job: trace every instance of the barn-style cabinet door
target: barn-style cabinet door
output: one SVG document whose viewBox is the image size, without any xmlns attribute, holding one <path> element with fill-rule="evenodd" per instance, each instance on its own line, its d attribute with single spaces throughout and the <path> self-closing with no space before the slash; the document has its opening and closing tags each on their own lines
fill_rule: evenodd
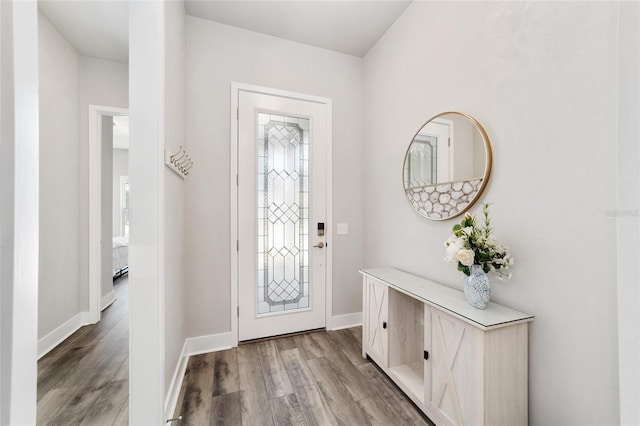
<svg viewBox="0 0 640 426">
<path fill-rule="evenodd" d="M 365 284 L 364 295 L 365 313 L 366 317 L 364 323 L 365 326 L 364 335 L 365 352 L 369 354 L 375 361 L 386 367 L 388 364 L 388 331 L 387 327 L 388 315 L 388 305 L 389 291 L 387 285 L 368 277 Z"/>
<path fill-rule="evenodd" d="M 442 423 L 452 425 L 483 424 L 483 335 L 482 331 L 439 310 L 425 306 L 425 351 L 429 353 L 425 365 L 425 405 L 432 413 L 436 414 Z"/>
</svg>

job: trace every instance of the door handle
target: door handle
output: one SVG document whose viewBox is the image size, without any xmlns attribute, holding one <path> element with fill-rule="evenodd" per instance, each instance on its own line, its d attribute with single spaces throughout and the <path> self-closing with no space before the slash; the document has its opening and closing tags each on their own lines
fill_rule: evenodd
<svg viewBox="0 0 640 426">
<path fill-rule="evenodd" d="M 319 242 L 319 243 L 313 246 L 313 247 L 320 248 L 324 248 L 325 246 L 324 242 Z"/>
</svg>

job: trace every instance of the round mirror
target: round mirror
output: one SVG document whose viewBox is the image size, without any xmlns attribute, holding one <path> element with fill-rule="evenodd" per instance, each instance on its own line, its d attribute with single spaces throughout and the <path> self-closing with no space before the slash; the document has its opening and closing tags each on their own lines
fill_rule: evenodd
<svg viewBox="0 0 640 426">
<path fill-rule="evenodd" d="M 435 220 L 443 220 L 453 218 L 467 211 L 479 198 L 487 184 L 490 174 L 492 162 L 492 153 L 489 139 L 484 129 L 479 122 L 469 115 L 457 112 L 445 112 L 432 117 L 414 136 L 405 155 L 403 170 L 403 181 L 405 193 L 412 206 L 422 216 Z"/>
</svg>

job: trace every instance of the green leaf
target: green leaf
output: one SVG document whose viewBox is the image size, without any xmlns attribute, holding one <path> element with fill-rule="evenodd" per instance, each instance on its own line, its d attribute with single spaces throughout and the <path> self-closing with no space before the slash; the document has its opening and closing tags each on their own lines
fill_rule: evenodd
<svg viewBox="0 0 640 426">
<path fill-rule="evenodd" d="M 465 274 L 465 275 L 470 276 L 470 269 L 469 267 L 462 264 L 463 263 L 458 262 L 458 266 L 457 269 Z"/>
</svg>

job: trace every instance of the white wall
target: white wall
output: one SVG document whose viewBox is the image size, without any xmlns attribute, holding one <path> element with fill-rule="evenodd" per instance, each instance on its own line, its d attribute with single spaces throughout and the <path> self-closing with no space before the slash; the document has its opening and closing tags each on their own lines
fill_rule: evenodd
<svg viewBox="0 0 640 426">
<path fill-rule="evenodd" d="M 2 67 L 0 78 L 0 157 L 5 161 L 0 171 L 0 424 L 36 424 L 36 385 L 37 377 L 36 350 L 38 290 L 38 220 L 39 184 L 38 95 L 38 16 L 36 2 L 24 2 L 2 1 L 0 5 L 0 60 Z"/>
<path fill-rule="evenodd" d="M 81 57 L 43 15 L 39 14 L 40 66 L 40 116 L 42 156 L 48 160 L 41 163 L 41 211 L 40 222 L 43 237 L 40 244 L 40 268 L 39 339 L 81 312 L 88 310 L 88 165 L 89 126 L 88 110 L 90 104 L 126 108 L 128 104 L 128 65 L 110 61 Z M 110 257 L 104 260 L 106 266 L 103 275 L 102 296 L 112 292 Z M 108 221 L 112 214 L 110 196 L 103 201 L 103 215 Z M 104 173 L 111 169 L 110 147 L 108 155 L 103 155 Z M 106 184 L 107 194 L 111 193 L 110 185 Z M 107 183 L 112 181 L 108 175 Z"/>
<path fill-rule="evenodd" d="M 184 264 L 185 190 L 189 182 L 180 178 L 169 169 L 164 166 L 165 194 L 164 202 L 165 226 L 165 237 L 164 244 L 166 261 L 164 263 L 165 285 L 164 305 L 165 325 L 164 369 L 165 373 L 165 402 L 169 396 L 172 376 L 180 358 L 181 352 L 186 336 L 186 330 L 184 318 L 186 310 L 185 301 L 186 285 Z M 178 151 L 180 145 L 185 145 L 184 116 L 185 19 L 183 2 L 165 2 L 165 29 L 167 36 L 165 40 L 165 100 L 164 123 L 165 148 L 173 153 Z"/>
<path fill-rule="evenodd" d="M 79 73 L 79 56 L 73 48 L 43 15 L 39 14 L 38 34 L 39 38 L 40 120 L 40 154 L 43 159 L 40 164 L 40 259 L 38 336 L 42 337 L 79 313 L 81 309 L 79 292 L 80 250 L 80 229 L 78 225 L 80 218 L 79 194 L 80 190 L 80 159 L 78 155 L 80 150 Z"/>
<path fill-rule="evenodd" d="M 122 236 L 122 216 L 120 195 L 121 177 L 128 176 L 128 150 L 124 149 L 113 149 L 113 161 L 112 196 L 112 220 L 112 235 L 115 237 Z"/>
<path fill-rule="evenodd" d="M 486 160 L 485 147 L 482 137 L 478 132 L 474 132 L 473 147 L 473 168 L 474 172 L 473 175 L 478 177 L 483 176 L 485 169 Z"/>
<path fill-rule="evenodd" d="M 13 161 L 10 165 L 0 170 L 0 339 L 0 421 L 8 424 L 11 407 L 10 390 L 11 376 L 11 353 L 3 348 L 11 346 L 13 337 L 9 325 L 13 323 L 13 273 L 14 193 L 13 187 L 14 175 Z M 0 64 L 8 70 L 0 74 L 0 153 L 3 158 L 12 157 L 14 148 L 13 115 L 14 106 L 13 91 L 13 69 L 12 52 L 13 48 L 12 21 L 12 2 L 0 5 Z"/>
<path fill-rule="evenodd" d="M 89 250 L 89 105 L 97 105 L 121 108 L 128 108 L 128 64 L 85 57 L 81 56 L 79 64 L 79 131 L 80 136 L 79 159 L 79 223 L 80 267 L 79 274 L 81 286 L 78 291 L 81 304 L 81 310 L 86 312 L 89 308 L 88 303 L 89 260 L 88 256 Z M 112 260 L 108 260 L 104 265 L 102 283 L 103 281 L 102 296 L 112 292 L 111 269 Z M 108 221 L 112 214 L 111 201 L 102 204 L 102 217 Z M 112 169 L 110 154 L 102 157 L 103 171 Z M 106 247 L 110 253 L 111 242 L 105 240 Z M 106 190 L 111 193 L 110 187 Z"/>
<path fill-rule="evenodd" d="M 621 411 L 620 424 L 625 425 L 640 425 L 640 308 L 640 292 L 637 275 L 640 262 L 640 168 L 640 150 L 638 142 L 640 138 L 640 50 L 640 3 L 636 2 L 620 3 L 619 9 L 618 70 L 618 156 L 617 168 L 618 172 L 618 204 L 615 212 L 618 222 L 617 238 L 618 274 L 618 318 L 620 401 Z"/>
<path fill-rule="evenodd" d="M 171 149 L 183 135 L 182 120 L 180 113 L 183 93 L 180 75 L 183 65 L 180 61 L 182 4 L 170 2 L 131 2 L 130 7 L 130 135 L 131 143 L 129 153 L 131 188 L 130 285 L 130 385 L 129 424 L 164 424 L 167 399 L 167 379 L 171 377 L 178 360 L 176 347 L 180 348 L 184 341 L 181 322 L 182 312 L 182 284 L 178 279 L 183 276 L 180 258 L 169 258 L 175 248 L 169 246 L 176 244 L 180 250 L 182 205 L 179 198 L 182 183 L 171 179 L 164 165 L 164 148 Z M 169 197 L 179 195 L 175 205 L 169 205 Z"/>
<path fill-rule="evenodd" d="M 447 118 L 453 120 L 453 141 L 452 145 L 453 165 L 453 181 L 463 180 L 467 180 L 473 177 L 483 176 L 483 173 L 475 174 L 474 167 L 474 134 L 476 130 L 474 125 L 467 119 L 459 115 L 455 115 Z"/>
<path fill-rule="evenodd" d="M 493 281 L 493 300 L 537 316 L 530 327 L 529 396 L 531 425 L 618 424 L 618 397 L 616 279 L 616 221 L 605 213 L 616 205 L 616 62 L 617 16 L 616 3 L 534 2 L 413 2 L 365 58 L 365 148 L 364 266 L 396 266 L 460 289 L 463 276 L 443 260 L 443 243 L 456 221 L 430 222 L 414 213 L 404 198 L 400 176 L 403 157 L 410 138 L 425 119 L 441 111 L 457 110 L 473 115 L 485 126 L 494 147 L 494 169 L 482 201 L 490 202 L 494 229 L 499 240 L 511 247 L 516 262 L 511 282 Z"/>
<path fill-rule="evenodd" d="M 357 271 L 362 259 L 362 116 L 362 60 L 357 58 L 187 16 L 186 87 L 186 135 L 195 165 L 187 179 L 186 200 L 188 219 L 185 224 L 186 234 L 186 269 L 188 281 L 187 304 L 189 308 L 186 312 L 189 337 L 230 331 L 230 205 L 229 157 L 230 145 L 230 83 L 234 81 L 327 97 L 333 100 L 333 223 L 328 225 L 333 233 L 337 222 L 349 222 L 349 236 L 335 236 L 333 251 L 333 315 L 361 312 L 361 286 Z"/>
</svg>

